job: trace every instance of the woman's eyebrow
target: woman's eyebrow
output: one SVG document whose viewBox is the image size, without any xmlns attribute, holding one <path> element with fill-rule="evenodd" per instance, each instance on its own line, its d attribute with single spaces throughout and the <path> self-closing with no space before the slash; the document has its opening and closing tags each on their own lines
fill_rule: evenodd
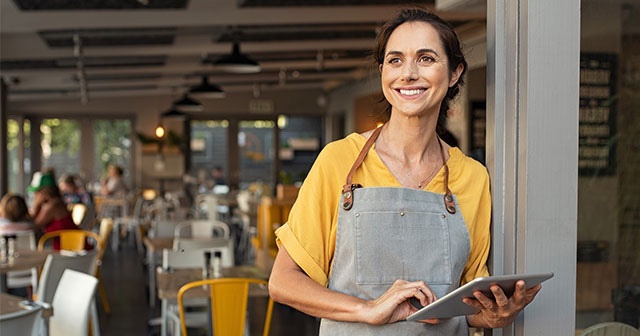
<svg viewBox="0 0 640 336">
<path fill-rule="evenodd" d="M 439 56 L 438 52 L 433 49 L 429 48 L 424 48 L 416 51 L 416 54 L 420 54 L 431 53 L 437 55 L 435 56 Z M 387 52 L 386 57 L 391 55 L 395 56 L 399 55 L 403 55 L 404 54 L 400 51 L 392 51 L 394 50 Z"/>
</svg>

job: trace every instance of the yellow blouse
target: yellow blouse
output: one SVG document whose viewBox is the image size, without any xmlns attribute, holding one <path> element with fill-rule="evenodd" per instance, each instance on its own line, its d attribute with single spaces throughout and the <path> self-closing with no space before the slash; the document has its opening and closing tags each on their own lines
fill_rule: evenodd
<svg viewBox="0 0 640 336">
<path fill-rule="evenodd" d="M 361 134 L 353 133 L 345 138 L 328 144 L 320 153 L 303 184 L 300 190 L 296 201 L 291 210 L 288 221 L 276 231 L 278 247 L 284 246 L 296 263 L 315 281 L 327 286 L 335 247 L 339 205 L 342 187 L 349 171 L 366 140 Z M 489 275 L 486 265 L 490 246 L 490 232 L 491 200 L 488 174 L 485 167 L 456 148 L 450 148 L 447 163 L 449 170 L 449 187 L 457 199 L 469 232 L 471 246 L 469 259 L 463 272 L 462 284 L 477 277 Z M 366 187 L 379 186 L 401 186 L 376 153 L 374 145 L 353 177 L 353 183 L 359 183 Z M 424 190 L 444 194 L 444 169 L 441 169 Z"/>
</svg>

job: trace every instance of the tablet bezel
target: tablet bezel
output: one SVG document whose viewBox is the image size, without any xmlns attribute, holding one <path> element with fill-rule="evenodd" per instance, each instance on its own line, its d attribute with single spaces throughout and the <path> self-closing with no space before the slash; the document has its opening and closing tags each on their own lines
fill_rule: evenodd
<svg viewBox="0 0 640 336">
<path fill-rule="evenodd" d="M 478 309 L 472 306 L 466 304 L 461 300 L 465 297 L 473 297 L 473 292 L 479 290 L 488 296 L 492 296 L 490 288 L 493 284 L 498 284 L 509 298 L 512 294 L 515 287 L 515 283 L 519 280 L 524 280 L 528 289 L 551 278 L 554 274 L 550 272 L 549 273 L 505 275 L 482 277 L 477 278 L 451 292 L 443 297 L 424 307 L 406 318 L 407 321 L 416 321 L 434 318 L 448 318 L 456 316 L 471 315 L 477 313 Z"/>
</svg>

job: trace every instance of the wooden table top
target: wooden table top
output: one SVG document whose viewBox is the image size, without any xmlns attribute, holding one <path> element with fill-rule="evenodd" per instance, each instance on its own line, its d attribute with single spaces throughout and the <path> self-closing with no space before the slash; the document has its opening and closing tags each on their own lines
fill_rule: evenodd
<svg viewBox="0 0 640 336">
<path fill-rule="evenodd" d="M 185 268 L 175 269 L 168 271 L 158 268 L 157 273 L 157 281 L 158 297 L 161 299 L 176 299 L 179 289 L 184 285 L 190 282 L 202 280 L 202 268 Z M 227 267 L 221 270 L 223 277 L 230 277 L 253 278 L 268 280 L 268 275 L 259 268 L 252 265 L 245 265 L 241 266 Z M 186 297 L 205 297 L 208 295 L 204 290 L 194 289 L 187 292 Z M 250 295 L 268 295 L 266 288 L 261 291 L 250 289 Z"/>
<path fill-rule="evenodd" d="M 9 257 L 6 262 L 0 260 L 0 274 L 12 271 L 22 270 L 26 270 L 35 267 L 41 267 L 49 254 L 54 252 L 49 250 L 42 251 L 22 250 L 18 250 L 14 257 Z"/>
<path fill-rule="evenodd" d="M 0 315 L 4 315 L 13 313 L 17 312 L 21 310 L 26 310 L 28 306 L 20 303 L 22 302 L 28 304 L 30 301 L 22 297 L 0 292 Z M 43 308 L 42 317 L 47 318 L 53 316 L 53 308 L 49 305 Z"/>
</svg>

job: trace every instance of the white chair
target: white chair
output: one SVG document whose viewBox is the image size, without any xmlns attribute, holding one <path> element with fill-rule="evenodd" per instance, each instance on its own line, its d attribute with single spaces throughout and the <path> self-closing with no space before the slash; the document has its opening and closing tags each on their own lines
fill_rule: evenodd
<svg viewBox="0 0 640 336">
<path fill-rule="evenodd" d="M 230 227 L 225 223 L 220 221 L 209 219 L 204 220 L 194 220 L 181 223 L 175 227 L 174 236 L 176 238 L 222 238 L 229 239 L 230 235 Z"/>
<path fill-rule="evenodd" d="M 196 212 L 196 218 L 203 219 L 221 220 L 223 215 L 228 214 L 229 210 L 228 206 L 220 205 L 218 201 L 218 196 L 214 194 L 200 194 L 196 196 L 195 204 Z"/>
<path fill-rule="evenodd" d="M 49 322 L 49 336 L 84 336 L 88 335 L 89 329 L 89 322 L 92 310 L 91 307 L 95 307 L 95 293 L 98 282 L 96 278 L 91 275 L 68 269 L 62 275 L 55 293 L 52 304 L 54 313 Z M 93 335 L 96 335 L 97 328 L 92 317 Z"/>
<path fill-rule="evenodd" d="M 632 326 L 619 322 L 603 322 L 591 326 L 581 332 L 579 336 L 640 336 L 640 330 Z"/>
<path fill-rule="evenodd" d="M 0 315 L 0 335 L 32 335 L 37 326 L 37 322 L 42 314 L 43 305 L 31 301 L 29 309 L 22 309 L 16 312 Z"/>
<path fill-rule="evenodd" d="M 7 288 L 18 288 L 31 287 L 34 294 L 37 290 L 38 284 L 38 268 L 33 268 L 29 270 L 25 270 L 8 272 L 7 277 Z M 15 250 L 36 250 L 36 246 L 35 233 L 32 231 L 20 231 L 15 233 Z"/>
<path fill-rule="evenodd" d="M 96 273 L 98 250 L 93 250 L 83 254 L 72 255 L 56 254 L 50 254 L 45 261 L 43 267 L 37 294 L 38 301 L 52 304 L 61 280 L 62 276 L 67 269 L 92 275 Z M 93 336 L 99 336 L 99 321 L 94 299 L 91 309 Z M 55 306 L 54 308 L 54 314 L 58 314 Z M 48 335 L 44 329 L 42 335 Z M 43 328 L 47 328 L 44 323 Z"/>
<path fill-rule="evenodd" d="M 229 251 L 226 255 L 230 257 L 225 257 L 226 261 L 233 265 L 234 261 L 234 249 L 233 240 L 221 238 L 201 239 L 175 238 L 173 242 L 173 250 L 182 252 L 186 251 L 218 248 L 225 249 Z"/>
<path fill-rule="evenodd" d="M 213 247 L 178 251 L 165 249 L 162 255 L 162 268 L 167 269 L 194 268 L 202 268 L 204 265 L 204 252 L 209 251 L 212 255 L 216 252 L 221 252 L 221 267 L 228 267 L 233 266 L 233 252 L 225 246 L 223 247 Z M 165 299 L 162 303 L 162 317 L 161 336 L 166 336 L 169 322 L 170 320 L 173 325 L 173 335 L 180 335 L 180 321 L 176 299 L 170 301 Z M 207 319 L 201 314 L 189 314 L 188 325 L 206 325 Z M 194 299 L 189 302 L 190 308 L 198 307 L 202 307 L 207 304 L 205 299 Z"/>
</svg>

